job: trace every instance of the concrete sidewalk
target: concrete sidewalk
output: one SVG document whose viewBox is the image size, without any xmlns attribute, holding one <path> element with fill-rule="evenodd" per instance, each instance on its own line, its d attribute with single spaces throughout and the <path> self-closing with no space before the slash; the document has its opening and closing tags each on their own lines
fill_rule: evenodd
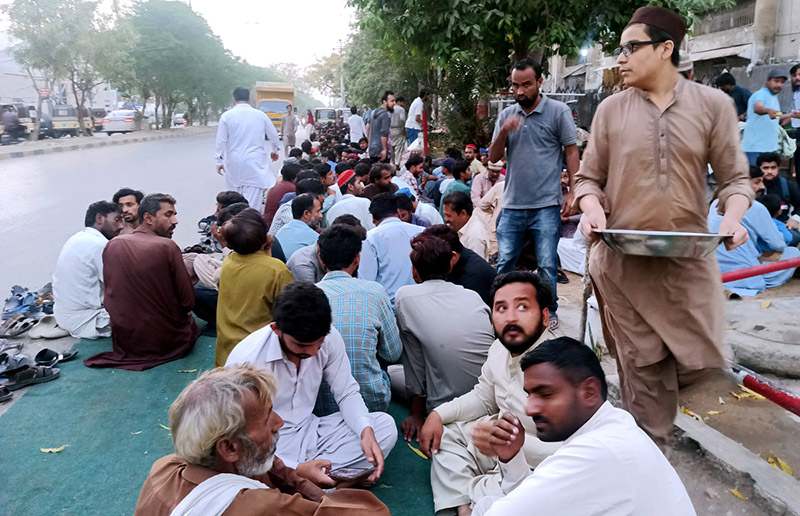
<svg viewBox="0 0 800 516">
<path fill-rule="evenodd" d="M 144 142 L 209 134 L 216 132 L 216 126 L 195 126 L 189 127 L 174 128 L 166 130 L 149 130 L 126 134 L 117 134 L 110 136 L 103 134 L 98 134 L 88 137 L 49 139 L 32 142 L 24 142 L 19 144 L 0 147 L 0 160 L 40 155 L 109 146 Z"/>
</svg>

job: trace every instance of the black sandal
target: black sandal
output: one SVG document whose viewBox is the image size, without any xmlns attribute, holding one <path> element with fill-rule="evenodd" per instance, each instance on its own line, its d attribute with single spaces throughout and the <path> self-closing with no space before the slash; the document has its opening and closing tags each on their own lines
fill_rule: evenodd
<svg viewBox="0 0 800 516">
<path fill-rule="evenodd" d="M 13 391 L 29 385 L 44 383 L 56 379 L 60 374 L 60 369 L 40 366 L 32 366 L 26 365 L 15 369 L 6 371 L 0 375 L 9 380 L 5 386 L 9 391 Z"/>
</svg>

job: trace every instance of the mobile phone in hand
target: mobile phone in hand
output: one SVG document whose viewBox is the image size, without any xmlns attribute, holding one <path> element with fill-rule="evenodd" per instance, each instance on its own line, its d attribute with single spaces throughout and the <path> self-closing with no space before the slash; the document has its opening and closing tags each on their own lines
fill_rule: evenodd
<svg viewBox="0 0 800 516">
<path fill-rule="evenodd" d="M 366 479 L 374 470 L 374 468 L 339 468 L 332 470 L 329 474 L 330 478 L 337 482 L 357 482 Z"/>
</svg>

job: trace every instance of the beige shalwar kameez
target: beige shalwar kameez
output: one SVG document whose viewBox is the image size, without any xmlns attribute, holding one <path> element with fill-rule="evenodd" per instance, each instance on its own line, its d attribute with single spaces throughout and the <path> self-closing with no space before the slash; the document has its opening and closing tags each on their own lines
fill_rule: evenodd
<svg viewBox="0 0 800 516">
<path fill-rule="evenodd" d="M 433 456 L 431 471 L 431 481 L 436 515 L 441 516 L 455 513 L 458 506 L 472 503 L 486 496 L 503 496 L 497 458 L 484 455 L 476 449 L 471 439 L 472 431 L 477 423 L 492 421 L 503 413 L 510 412 L 518 417 L 526 432 L 525 441 L 522 451 L 529 466 L 534 467 L 557 450 L 563 443 L 544 443 L 536 437 L 536 429 L 532 419 L 525 414 L 526 393 L 523 388 L 523 374 L 519 366 L 522 355 L 513 357 L 498 339 L 491 346 L 476 385 L 473 390 L 434 409 L 440 416 L 445 426 L 438 453 Z M 545 333 L 534 346 L 546 339 Z"/>
<path fill-rule="evenodd" d="M 736 117 L 729 98 L 723 92 L 679 78 L 671 101 L 662 112 L 641 89 L 632 88 L 611 96 L 601 103 L 594 118 L 590 142 L 576 178 L 575 203 L 587 195 L 596 195 L 605 209 L 608 229 L 679 231 L 707 233 L 707 205 L 704 194 L 707 163 L 713 168 L 718 187 L 716 195 L 722 208 L 731 194 L 743 195 L 752 201 L 754 194 L 749 185 L 748 162 L 741 148 Z M 699 259 L 639 257 L 617 254 L 600 242 L 591 247 L 590 272 L 599 302 L 605 340 L 616 359 L 620 375 L 624 407 L 635 416 L 637 422 L 659 445 L 667 442 L 677 410 L 678 387 L 702 375 L 705 370 L 725 365 L 723 294 L 719 268 L 714 254 Z"/>
</svg>

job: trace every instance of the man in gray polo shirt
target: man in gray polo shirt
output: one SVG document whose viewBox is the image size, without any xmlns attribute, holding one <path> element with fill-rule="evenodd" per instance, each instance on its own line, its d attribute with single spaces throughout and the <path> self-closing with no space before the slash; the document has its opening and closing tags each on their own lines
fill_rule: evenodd
<svg viewBox="0 0 800 516">
<path fill-rule="evenodd" d="M 395 97 L 394 93 L 390 91 L 385 91 L 382 97 L 382 106 L 372 111 L 366 127 L 369 142 L 368 149 L 369 156 L 373 163 L 378 162 L 387 162 L 389 155 L 389 142 L 391 115 L 394 109 L 395 103 Z"/>
<path fill-rule="evenodd" d="M 573 213 L 571 193 L 562 198 L 560 180 L 562 169 L 562 148 L 566 157 L 566 166 L 571 186 L 579 165 L 576 130 L 570 108 L 565 104 L 542 96 L 539 91 L 542 83 L 542 70 L 540 65 L 527 58 L 516 63 L 511 74 L 512 88 L 518 103 L 503 110 L 498 118 L 489 152 L 490 162 L 499 161 L 505 152 L 507 163 L 503 208 L 497 220 L 497 234 L 499 250 L 498 274 L 513 271 L 528 234 L 533 240 L 539 271 L 552 289 L 554 302 L 550 308 L 550 329 L 558 326 L 556 286 L 558 262 L 557 247 L 561 232 L 561 215 L 569 216 Z"/>
</svg>

